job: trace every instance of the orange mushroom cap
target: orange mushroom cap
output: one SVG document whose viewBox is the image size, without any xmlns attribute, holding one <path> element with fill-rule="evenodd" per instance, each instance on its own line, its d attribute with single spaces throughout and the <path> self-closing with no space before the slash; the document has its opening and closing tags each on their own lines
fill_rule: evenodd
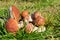
<svg viewBox="0 0 60 40">
<path fill-rule="evenodd" d="M 40 16 L 41 16 L 40 12 L 36 11 L 35 13 L 34 11 L 34 15 L 35 19 Z"/>
<path fill-rule="evenodd" d="M 17 21 L 21 20 L 20 19 L 20 12 L 16 6 L 13 5 L 11 6 L 13 18 Z"/>
<path fill-rule="evenodd" d="M 33 28 L 34 28 L 32 23 L 28 23 L 30 24 L 27 24 L 25 32 L 26 31 L 28 33 L 32 33 L 33 32 Z"/>
<path fill-rule="evenodd" d="M 22 17 L 24 18 L 30 16 L 28 14 L 28 10 L 26 10 L 22 12 Z"/>
<path fill-rule="evenodd" d="M 16 33 L 19 29 L 18 24 L 14 19 L 10 18 L 6 23 L 6 28 L 8 32 Z"/>
<path fill-rule="evenodd" d="M 35 21 L 35 25 L 39 26 L 43 26 L 45 23 L 45 19 L 42 17 L 38 17 Z"/>
</svg>

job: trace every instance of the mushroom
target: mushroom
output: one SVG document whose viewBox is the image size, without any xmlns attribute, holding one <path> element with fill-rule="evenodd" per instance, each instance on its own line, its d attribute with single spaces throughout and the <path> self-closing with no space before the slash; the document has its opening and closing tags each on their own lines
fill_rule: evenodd
<svg viewBox="0 0 60 40">
<path fill-rule="evenodd" d="M 45 22 L 45 19 L 41 17 L 38 17 L 35 21 L 35 25 L 38 26 L 44 26 Z"/>
<path fill-rule="evenodd" d="M 38 32 L 44 32 L 46 29 L 46 27 L 44 26 L 40 26 L 37 31 Z"/>
<path fill-rule="evenodd" d="M 34 32 L 38 30 L 38 27 L 34 26 L 33 31 Z"/>
<path fill-rule="evenodd" d="M 37 10 L 35 13 L 34 11 L 34 22 L 36 26 L 44 25 L 45 24 L 45 20 Z"/>
<path fill-rule="evenodd" d="M 10 18 L 6 23 L 6 27 L 7 31 L 12 33 L 16 33 L 19 29 L 17 21 L 12 18 Z"/>
<path fill-rule="evenodd" d="M 37 31 L 40 32 L 44 32 L 46 29 L 44 25 L 45 23 L 45 19 L 41 17 L 39 19 L 38 17 L 35 21 L 35 25 L 39 26 Z"/>
<path fill-rule="evenodd" d="M 37 27 L 38 25 L 38 30 L 36 31 L 41 32 L 46 30 L 47 29 L 43 26 L 45 25 L 45 20 L 43 16 L 40 16 L 42 15 L 38 13 L 40 12 L 36 11 L 34 14 L 34 23 Z"/>
<path fill-rule="evenodd" d="M 34 24 L 31 23 L 27 24 L 26 29 L 25 28 L 26 33 L 32 33 L 33 31 L 34 26 L 32 25 Z"/>
<path fill-rule="evenodd" d="M 11 18 L 13 18 L 18 22 L 20 19 L 20 12 L 16 6 L 12 5 L 10 8 L 10 14 Z"/>
<path fill-rule="evenodd" d="M 22 12 L 22 16 L 25 22 L 28 23 L 32 21 L 32 19 L 30 15 L 29 17 L 28 10 L 26 10 Z"/>
<path fill-rule="evenodd" d="M 34 13 L 34 19 L 36 19 L 41 16 L 41 13 L 37 11 L 35 12 Z"/>
<path fill-rule="evenodd" d="M 46 29 L 46 27 L 44 26 L 43 27 L 42 25 L 41 30 L 43 33 Z"/>
<path fill-rule="evenodd" d="M 18 24 L 18 25 L 20 29 L 24 27 L 24 25 L 23 21 L 20 21 Z"/>
</svg>

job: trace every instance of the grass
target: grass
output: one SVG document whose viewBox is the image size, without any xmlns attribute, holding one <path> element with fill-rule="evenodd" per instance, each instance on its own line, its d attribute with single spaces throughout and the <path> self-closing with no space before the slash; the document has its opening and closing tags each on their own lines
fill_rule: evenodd
<svg viewBox="0 0 60 40">
<path fill-rule="evenodd" d="M 0 23 L 0 40 L 60 40 L 60 0 L 38 0 L 40 1 L 34 0 L 25 1 L 21 0 L 17 0 L 15 4 L 15 2 L 11 0 L 12 1 L 8 1 L 6 2 L 2 0 L 1 2 L 0 0 L 0 20 L 1 18 Z M 44 16 L 46 20 L 46 24 L 45 25 L 47 29 L 45 32 L 38 33 L 34 32 L 35 33 L 28 34 L 24 32 L 24 28 L 18 31 L 16 36 L 15 36 L 12 34 L 7 32 L 5 28 L 5 23 L 6 21 L 9 17 L 9 11 L 8 10 L 11 5 L 16 5 L 17 7 L 20 11 L 21 13 L 22 11 L 27 9 L 29 12 L 29 14 L 33 13 L 33 12 L 38 10 L 39 11 L 41 12 L 42 16 Z"/>
</svg>

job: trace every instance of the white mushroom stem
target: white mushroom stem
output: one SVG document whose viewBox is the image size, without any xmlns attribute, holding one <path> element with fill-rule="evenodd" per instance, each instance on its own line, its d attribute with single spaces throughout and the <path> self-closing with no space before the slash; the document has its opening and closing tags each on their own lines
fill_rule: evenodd
<svg viewBox="0 0 60 40">
<path fill-rule="evenodd" d="M 9 11 L 10 9 L 10 17 L 13 18 L 14 18 L 12 11 L 12 7 L 10 5 Z"/>
<path fill-rule="evenodd" d="M 38 27 L 34 27 L 33 32 L 37 31 L 38 29 Z"/>
<path fill-rule="evenodd" d="M 24 26 L 23 21 L 20 21 L 18 25 L 19 28 L 23 28 Z"/>
<path fill-rule="evenodd" d="M 41 30 L 43 33 L 46 29 L 46 27 L 44 25 L 42 28 L 41 26 Z"/>
<path fill-rule="evenodd" d="M 38 32 L 42 32 L 40 26 L 37 31 Z"/>
<path fill-rule="evenodd" d="M 33 22 L 31 21 L 33 21 L 30 15 L 29 17 L 29 21 Z"/>
<path fill-rule="evenodd" d="M 24 19 L 24 21 L 28 24 L 29 23 L 28 20 Z"/>
<path fill-rule="evenodd" d="M 28 24 L 28 23 L 33 21 L 31 17 L 30 15 L 28 20 L 26 19 L 23 20 Z"/>
<path fill-rule="evenodd" d="M 46 29 L 46 27 L 44 26 L 40 26 L 37 31 L 38 32 L 44 32 Z"/>
</svg>

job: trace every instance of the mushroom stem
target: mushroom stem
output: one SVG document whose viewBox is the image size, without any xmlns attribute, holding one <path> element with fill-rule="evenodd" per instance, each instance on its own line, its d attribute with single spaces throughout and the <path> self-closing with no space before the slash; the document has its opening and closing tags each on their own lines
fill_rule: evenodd
<svg viewBox="0 0 60 40">
<path fill-rule="evenodd" d="M 37 31 L 38 32 L 44 32 L 46 29 L 46 27 L 44 26 L 40 26 Z"/>
<path fill-rule="evenodd" d="M 34 27 L 33 32 L 37 31 L 38 29 L 38 27 Z"/>
<path fill-rule="evenodd" d="M 29 19 L 24 19 L 24 20 L 28 25 L 28 23 L 33 21 L 30 15 L 28 18 Z"/>
<path fill-rule="evenodd" d="M 20 21 L 18 24 L 19 29 L 20 28 L 23 28 L 24 27 L 23 22 L 24 21 Z"/>
<path fill-rule="evenodd" d="M 45 26 L 41 26 L 41 30 L 43 33 L 46 29 L 46 27 Z"/>
<path fill-rule="evenodd" d="M 12 7 L 10 5 L 10 17 L 13 18 L 14 18 L 12 11 Z"/>
</svg>

